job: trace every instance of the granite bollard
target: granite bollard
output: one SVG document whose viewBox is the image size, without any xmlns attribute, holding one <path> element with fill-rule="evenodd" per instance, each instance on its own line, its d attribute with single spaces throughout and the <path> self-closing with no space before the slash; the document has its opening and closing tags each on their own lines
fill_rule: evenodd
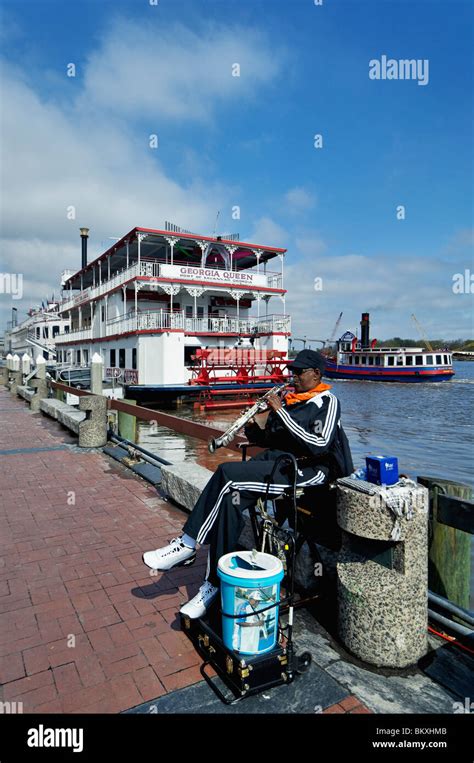
<svg viewBox="0 0 474 763">
<path fill-rule="evenodd" d="M 349 651 L 366 662 L 381 667 L 403 668 L 416 663 L 427 652 L 428 562 L 427 530 L 428 526 L 428 490 L 411 482 L 388 488 L 375 487 L 372 496 L 353 487 L 338 484 L 337 519 L 342 531 L 342 546 L 337 564 L 338 592 L 338 630 L 340 638 Z"/>
<path fill-rule="evenodd" d="M 79 407 L 79 411 L 86 413 L 86 417 L 79 425 L 79 446 L 92 448 L 99 447 L 103 447 L 107 442 L 107 398 L 96 395 L 80 396 Z"/>
<path fill-rule="evenodd" d="M 94 353 L 91 360 L 91 392 L 96 395 L 102 395 L 103 387 L 103 370 L 104 362 L 100 354 Z"/>
<path fill-rule="evenodd" d="M 30 382 L 30 387 L 34 390 L 34 394 L 31 398 L 30 403 L 30 410 L 33 412 L 38 412 L 40 409 L 40 400 L 48 397 L 48 390 L 47 383 L 46 379 L 37 378 L 33 378 Z"/>
<path fill-rule="evenodd" d="M 30 400 L 30 410 L 34 412 L 39 412 L 40 408 L 40 400 L 48 397 L 48 388 L 46 378 L 46 362 L 43 356 L 38 355 L 36 359 L 36 368 L 35 377 L 30 382 L 30 387 L 34 390 L 34 394 Z"/>
<path fill-rule="evenodd" d="M 23 375 L 21 371 L 15 370 L 10 373 L 10 383 L 9 388 L 12 395 L 16 395 L 18 386 L 22 386 L 22 379 Z"/>
<path fill-rule="evenodd" d="M 9 375 L 9 369 L 5 366 L 0 366 L 0 385 L 6 386 L 8 385 Z"/>
</svg>

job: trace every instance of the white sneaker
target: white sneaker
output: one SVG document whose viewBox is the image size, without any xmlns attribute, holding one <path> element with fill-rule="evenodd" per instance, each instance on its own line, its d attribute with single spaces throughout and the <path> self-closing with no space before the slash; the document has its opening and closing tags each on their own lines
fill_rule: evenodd
<svg viewBox="0 0 474 763">
<path fill-rule="evenodd" d="M 201 618 L 205 614 L 207 609 L 218 594 L 219 589 L 206 580 L 201 586 L 196 596 L 183 606 L 180 610 L 181 614 L 186 615 L 191 619 Z"/>
<path fill-rule="evenodd" d="M 187 566 L 194 563 L 196 556 L 196 550 L 185 545 L 182 541 L 180 536 L 171 540 L 168 546 L 156 550 L 147 552 L 142 555 L 143 562 L 149 567 L 154 570 L 165 571 L 169 570 L 176 566 Z"/>
</svg>

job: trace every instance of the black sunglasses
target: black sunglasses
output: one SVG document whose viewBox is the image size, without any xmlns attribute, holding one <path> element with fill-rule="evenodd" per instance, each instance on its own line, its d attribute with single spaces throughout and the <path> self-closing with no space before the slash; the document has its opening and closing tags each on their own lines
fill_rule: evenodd
<svg viewBox="0 0 474 763">
<path fill-rule="evenodd" d="M 292 368 L 291 371 L 293 375 L 298 375 L 298 376 L 304 373 L 309 370 L 313 370 L 308 368 L 304 369 L 296 368 Z"/>
</svg>

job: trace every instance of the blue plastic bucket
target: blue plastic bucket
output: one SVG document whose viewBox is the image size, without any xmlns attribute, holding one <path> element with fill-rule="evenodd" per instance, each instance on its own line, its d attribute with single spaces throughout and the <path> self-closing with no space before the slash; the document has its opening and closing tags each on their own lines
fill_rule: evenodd
<svg viewBox="0 0 474 763">
<path fill-rule="evenodd" d="M 274 648 L 278 633 L 278 606 L 268 609 L 259 616 L 258 612 L 280 600 L 280 583 L 284 575 L 282 562 L 272 555 L 254 551 L 240 551 L 227 554 L 220 558 L 218 565 L 218 575 L 221 581 L 221 600 L 223 635 L 223 641 L 228 648 L 242 654 L 262 654 Z M 236 619 L 225 615 L 239 615 Z"/>
</svg>

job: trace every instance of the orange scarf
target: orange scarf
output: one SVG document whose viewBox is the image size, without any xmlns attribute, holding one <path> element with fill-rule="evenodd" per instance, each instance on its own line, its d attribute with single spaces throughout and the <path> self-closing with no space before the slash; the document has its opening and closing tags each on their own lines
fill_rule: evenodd
<svg viewBox="0 0 474 763">
<path fill-rule="evenodd" d="M 331 388 L 331 385 L 320 383 L 319 385 L 312 389 L 308 391 L 300 393 L 294 393 L 290 392 L 285 396 L 284 401 L 286 405 L 292 405 L 297 403 L 306 401 L 310 399 L 316 395 L 322 392 Z"/>
</svg>

